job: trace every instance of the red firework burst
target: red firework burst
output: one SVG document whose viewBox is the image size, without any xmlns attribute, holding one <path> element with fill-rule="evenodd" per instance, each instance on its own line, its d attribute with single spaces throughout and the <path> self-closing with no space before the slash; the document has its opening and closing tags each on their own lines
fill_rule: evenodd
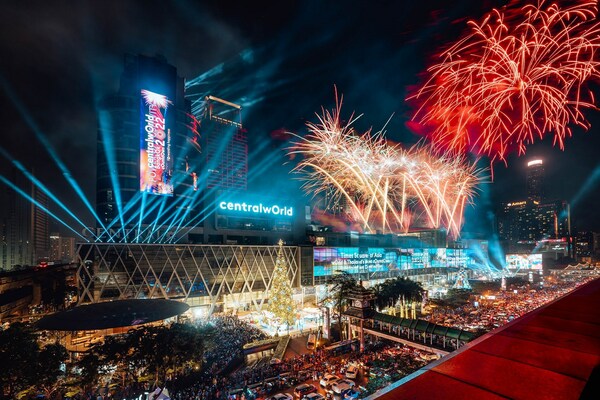
<svg viewBox="0 0 600 400">
<path fill-rule="evenodd" d="M 535 5 L 494 10 L 480 22 L 469 22 L 470 30 L 465 37 L 441 54 L 441 62 L 428 69 L 429 78 L 409 99 L 420 103 L 412 121 L 419 123 L 436 148 L 458 152 L 468 151 L 504 161 L 507 154 L 514 149 L 523 155 L 528 144 L 553 134 L 554 144 L 564 149 L 564 140 L 572 135 L 571 126 L 590 127 L 581 110 L 595 107 L 593 94 L 584 84 L 599 77 L 598 49 L 600 45 L 600 25 L 596 22 L 597 0 L 580 1 L 564 7 L 541 0 Z"/>
</svg>

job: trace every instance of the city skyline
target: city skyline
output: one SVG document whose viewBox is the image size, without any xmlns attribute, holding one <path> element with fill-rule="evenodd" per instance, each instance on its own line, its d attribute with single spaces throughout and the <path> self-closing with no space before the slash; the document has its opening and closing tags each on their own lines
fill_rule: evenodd
<svg viewBox="0 0 600 400">
<path fill-rule="evenodd" d="M 284 150 L 290 138 L 285 131 L 306 134 L 305 121 L 314 119 L 321 106 L 328 107 L 334 102 L 334 84 L 343 95 L 347 117 L 355 110 L 366 115 L 356 123 L 362 128 L 386 126 L 387 136 L 391 141 L 412 144 L 420 139 L 405 126 L 409 119 L 410 107 L 404 100 L 410 86 L 418 84 L 420 74 L 443 42 L 450 43 L 458 38 L 468 18 L 478 18 L 493 7 L 507 3 L 490 1 L 474 6 L 467 1 L 457 2 L 436 1 L 426 6 L 390 5 L 390 9 L 352 4 L 342 10 L 330 5 L 317 10 L 317 3 L 301 3 L 262 10 L 246 6 L 226 10 L 213 3 L 199 5 L 192 2 L 157 6 L 80 4 L 70 14 L 60 7 L 17 5 L 6 8 L 5 18 L 17 21 L 29 18 L 43 22 L 34 27 L 26 24 L 4 23 L 0 47 L 9 61 L 0 71 L 2 118 L 7 124 L 2 147 L 27 168 L 34 167 L 43 181 L 79 216 L 91 225 L 91 217 L 69 186 L 34 132 L 51 144 L 90 200 L 94 198 L 97 115 L 95 103 L 118 87 L 124 53 L 164 54 L 168 62 L 176 66 L 187 81 L 192 99 L 212 94 L 242 105 L 242 118 L 248 130 L 249 166 L 248 186 L 261 190 L 273 183 L 263 179 L 265 171 L 277 179 L 279 191 L 300 186 L 289 173 L 295 161 L 287 164 Z M 596 165 L 594 150 L 600 142 L 595 132 L 600 119 L 597 112 L 589 112 L 590 132 L 575 131 L 562 152 L 547 140 L 529 147 L 525 156 L 509 155 L 507 167 L 500 163 L 494 163 L 494 183 L 484 187 L 475 201 L 478 207 L 467 212 L 465 229 L 478 232 L 481 219 L 503 202 L 526 198 L 525 170 L 527 161 L 538 157 L 544 159 L 547 198 L 570 201 L 574 229 L 600 229 L 600 210 L 594 209 L 594 201 L 600 191 L 595 181 Z M 260 159 L 270 158 L 264 169 L 252 174 Z M 0 171 L 6 177 L 10 164 L 3 158 Z M 161 21 L 162 12 L 169 12 L 169 20 Z M 341 19 L 330 18 L 338 12 L 346 17 Z M 480 166 L 489 165 L 483 158 Z"/>
</svg>

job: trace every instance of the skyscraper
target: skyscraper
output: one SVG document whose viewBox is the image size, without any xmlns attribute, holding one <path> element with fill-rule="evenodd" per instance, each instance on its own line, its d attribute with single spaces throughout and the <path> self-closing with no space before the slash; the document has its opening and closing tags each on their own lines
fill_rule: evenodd
<svg viewBox="0 0 600 400">
<path fill-rule="evenodd" d="M 2 235 L 2 242 L 0 246 L 0 269 L 10 269 L 17 265 L 29 266 L 37 264 L 39 260 L 49 256 L 49 216 L 43 209 L 48 207 L 49 200 L 46 194 L 40 190 L 29 180 L 18 171 L 13 168 L 11 180 L 30 200 L 13 190 L 3 192 L 2 208 L 4 212 L 1 219 Z"/>
<path fill-rule="evenodd" d="M 526 177 L 527 189 L 527 199 L 532 201 L 536 201 L 541 202 L 544 198 L 544 171 L 543 160 L 538 159 L 527 162 L 527 173 Z"/>
<path fill-rule="evenodd" d="M 570 208 L 568 202 L 561 200 L 549 200 L 544 197 L 544 169 L 542 160 L 537 159 L 528 162 L 526 178 L 527 188 L 527 199 L 504 203 L 497 214 L 497 226 L 499 237 L 503 244 L 506 252 L 518 252 L 531 251 L 543 240 L 551 240 L 566 239 L 571 236 L 570 217 Z"/>
<path fill-rule="evenodd" d="M 206 182 L 206 189 L 231 189 L 243 191 L 247 189 L 248 154 L 247 139 L 241 120 L 241 106 L 214 96 L 207 96 L 205 110 L 201 122 L 201 130 L 203 154 L 203 164 L 201 180 Z"/>
<path fill-rule="evenodd" d="M 67 237 L 63 236 L 56 232 L 52 232 L 50 236 L 50 252 L 49 261 L 60 262 L 72 262 L 75 258 L 76 239 L 73 237 Z"/>
<path fill-rule="evenodd" d="M 98 106 L 99 123 L 97 169 L 97 210 L 103 234 L 110 240 L 113 232 L 121 232 L 133 241 L 154 241 L 146 236 L 156 229 L 145 229 L 149 226 L 180 225 L 193 216 L 196 205 L 197 173 L 200 163 L 199 135 L 197 131 L 197 120 L 189 113 L 190 106 L 184 95 L 184 81 L 177 74 L 177 69 L 160 56 L 150 57 L 139 55 L 127 55 L 125 59 L 119 91 L 102 99 Z M 140 236 L 143 230 L 145 236 Z"/>
</svg>

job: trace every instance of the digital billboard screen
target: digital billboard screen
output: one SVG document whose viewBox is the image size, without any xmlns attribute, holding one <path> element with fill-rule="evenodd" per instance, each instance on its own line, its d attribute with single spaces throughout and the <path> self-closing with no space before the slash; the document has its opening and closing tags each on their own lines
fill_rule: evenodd
<svg viewBox="0 0 600 400">
<path fill-rule="evenodd" d="M 506 254 L 506 268 L 511 269 L 525 269 L 542 270 L 542 254 Z"/>
<path fill-rule="evenodd" d="M 349 248 L 329 247 L 314 247 L 314 277 L 332 275 L 337 271 L 341 271 L 352 274 L 382 272 L 399 269 L 396 263 L 397 257 L 395 250 L 390 252 L 382 248 L 363 248 L 353 247 Z"/>
<path fill-rule="evenodd" d="M 172 180 L 173 162 L 171 151 L 171 132 L 167 117 L 167 110 L 171 102 L 167 96 L 146 90 L 141 90 L 140 103 L 140 191 L 156 195 L 173 195 L 173 184 Z"/>
<path fill-rule="evenodd" d="M 446 253 L 447 257 L 447 267 L 458 268 L 467 268 L 468 257 L 465 249 L 447 249 Z"/>
<path fill-rule="evenodd" d="M 409 248 L 407 249 L 399 249 L 398 260 L 398 264 L 401 269 L 428 268 L 433 267 L 446 267 L 447 263 L 447 256 L 445 248 Z"/>
<path fill-rule="evenodd" d="M 399 270 L 446 267 L 448 262 L 447 248 L 411 248 L 407 249 L 395 248 L 370 248 L 348 247 L 314 247 L 314 277 L 333 275 L 337 270 L 352 274 L 367 273 L 386 273 Z"/>
</svg>

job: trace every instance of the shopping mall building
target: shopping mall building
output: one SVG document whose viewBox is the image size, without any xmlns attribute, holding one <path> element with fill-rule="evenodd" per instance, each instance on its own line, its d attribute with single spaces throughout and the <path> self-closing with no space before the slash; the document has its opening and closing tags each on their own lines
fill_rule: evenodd
<svg viewBox="0 0 600 400">
<path fill-rule="evenodd" d="M 208 94 L 197 92 L 163 57 L 125 56 L 119 90 L 103 98 L 99 104 L 97 191 L 96 207 L 98 223 L 94 230 L 85 230 L 90 242 L 79 244 L 77 281 L 80 304 L 114 299 L 161 298 L 184 300 L 200 314 L 239 309 L 262 310 L 268 302 L 274 266 L 279 251 L 278 240 L 284 240 L 283 253 L 298 303 L 316 303 L 324 295 L 329 277 L 338 271 L 348 272 L 366 285 L 373 285 L 387 278 L 405 276 L 423 283 L 426 288 L 454 281 L 460 267 L 468 268 L 472 261 L 467 251 L 459 246 L 448 247 L 445 231 L 427 230 L 411 234 L 365 234 L 333 228 L 312 218 L 313 203 L 298 190 L 291 190 L 285 182 L 273 182 L 267 190 L 252 190 L 248 182 L 248 136 L 241 119 L 241 106 Z M 272 153 L 266 161 L 284 163 Z M 266 175 L 268 169 L 254 167 Z"/>
<path fill-rule="evenodd" d="M 79 268 L 77 276 L 80 303 L 98 302 L 115 299 L 144 298 L 157 298 L 176 299 L 188 303 L 196 315 L 209 315 L 214 312 L 238 310 L 247 311 L 260 311 L 266 309 L 275 263 L 280 249 L 278 245 L 208 244 L 187 244 L 92 243 L 79 245 Z M 349 273 L 366 286 L 374 285 L 388 278 L 404 276 L 422 283 L 425 288 L 441 287 L 454 282 L 461 267 L 469 267 L 470 258 L 467 250 L 442 247 L 423 247 L 392 246 L 392 242 L 401 242 L 400 237 L 389 235 L 358 235 L 332 234 L 319 236 L 327 242 L 332 241 L 342 242 L 346 239 L 354 239 L 340 246 L 286 245 L 281 247 L 297 303 L 302 304 L 316 304 L 327 294 L 327 282 L 332 275 L 341 271 Z M 372 241 L 377 239 L 381 241 L 383 245 L 363 245 L 364 241 Z M 414 237 L 410 237 L 405 243 L 414 242 Z M 257 231 L 256 235 L 265 235 L 265 231 Z M 245 235 L 251 235 L 253 231 L 247 230 Z"/>
</svg>

